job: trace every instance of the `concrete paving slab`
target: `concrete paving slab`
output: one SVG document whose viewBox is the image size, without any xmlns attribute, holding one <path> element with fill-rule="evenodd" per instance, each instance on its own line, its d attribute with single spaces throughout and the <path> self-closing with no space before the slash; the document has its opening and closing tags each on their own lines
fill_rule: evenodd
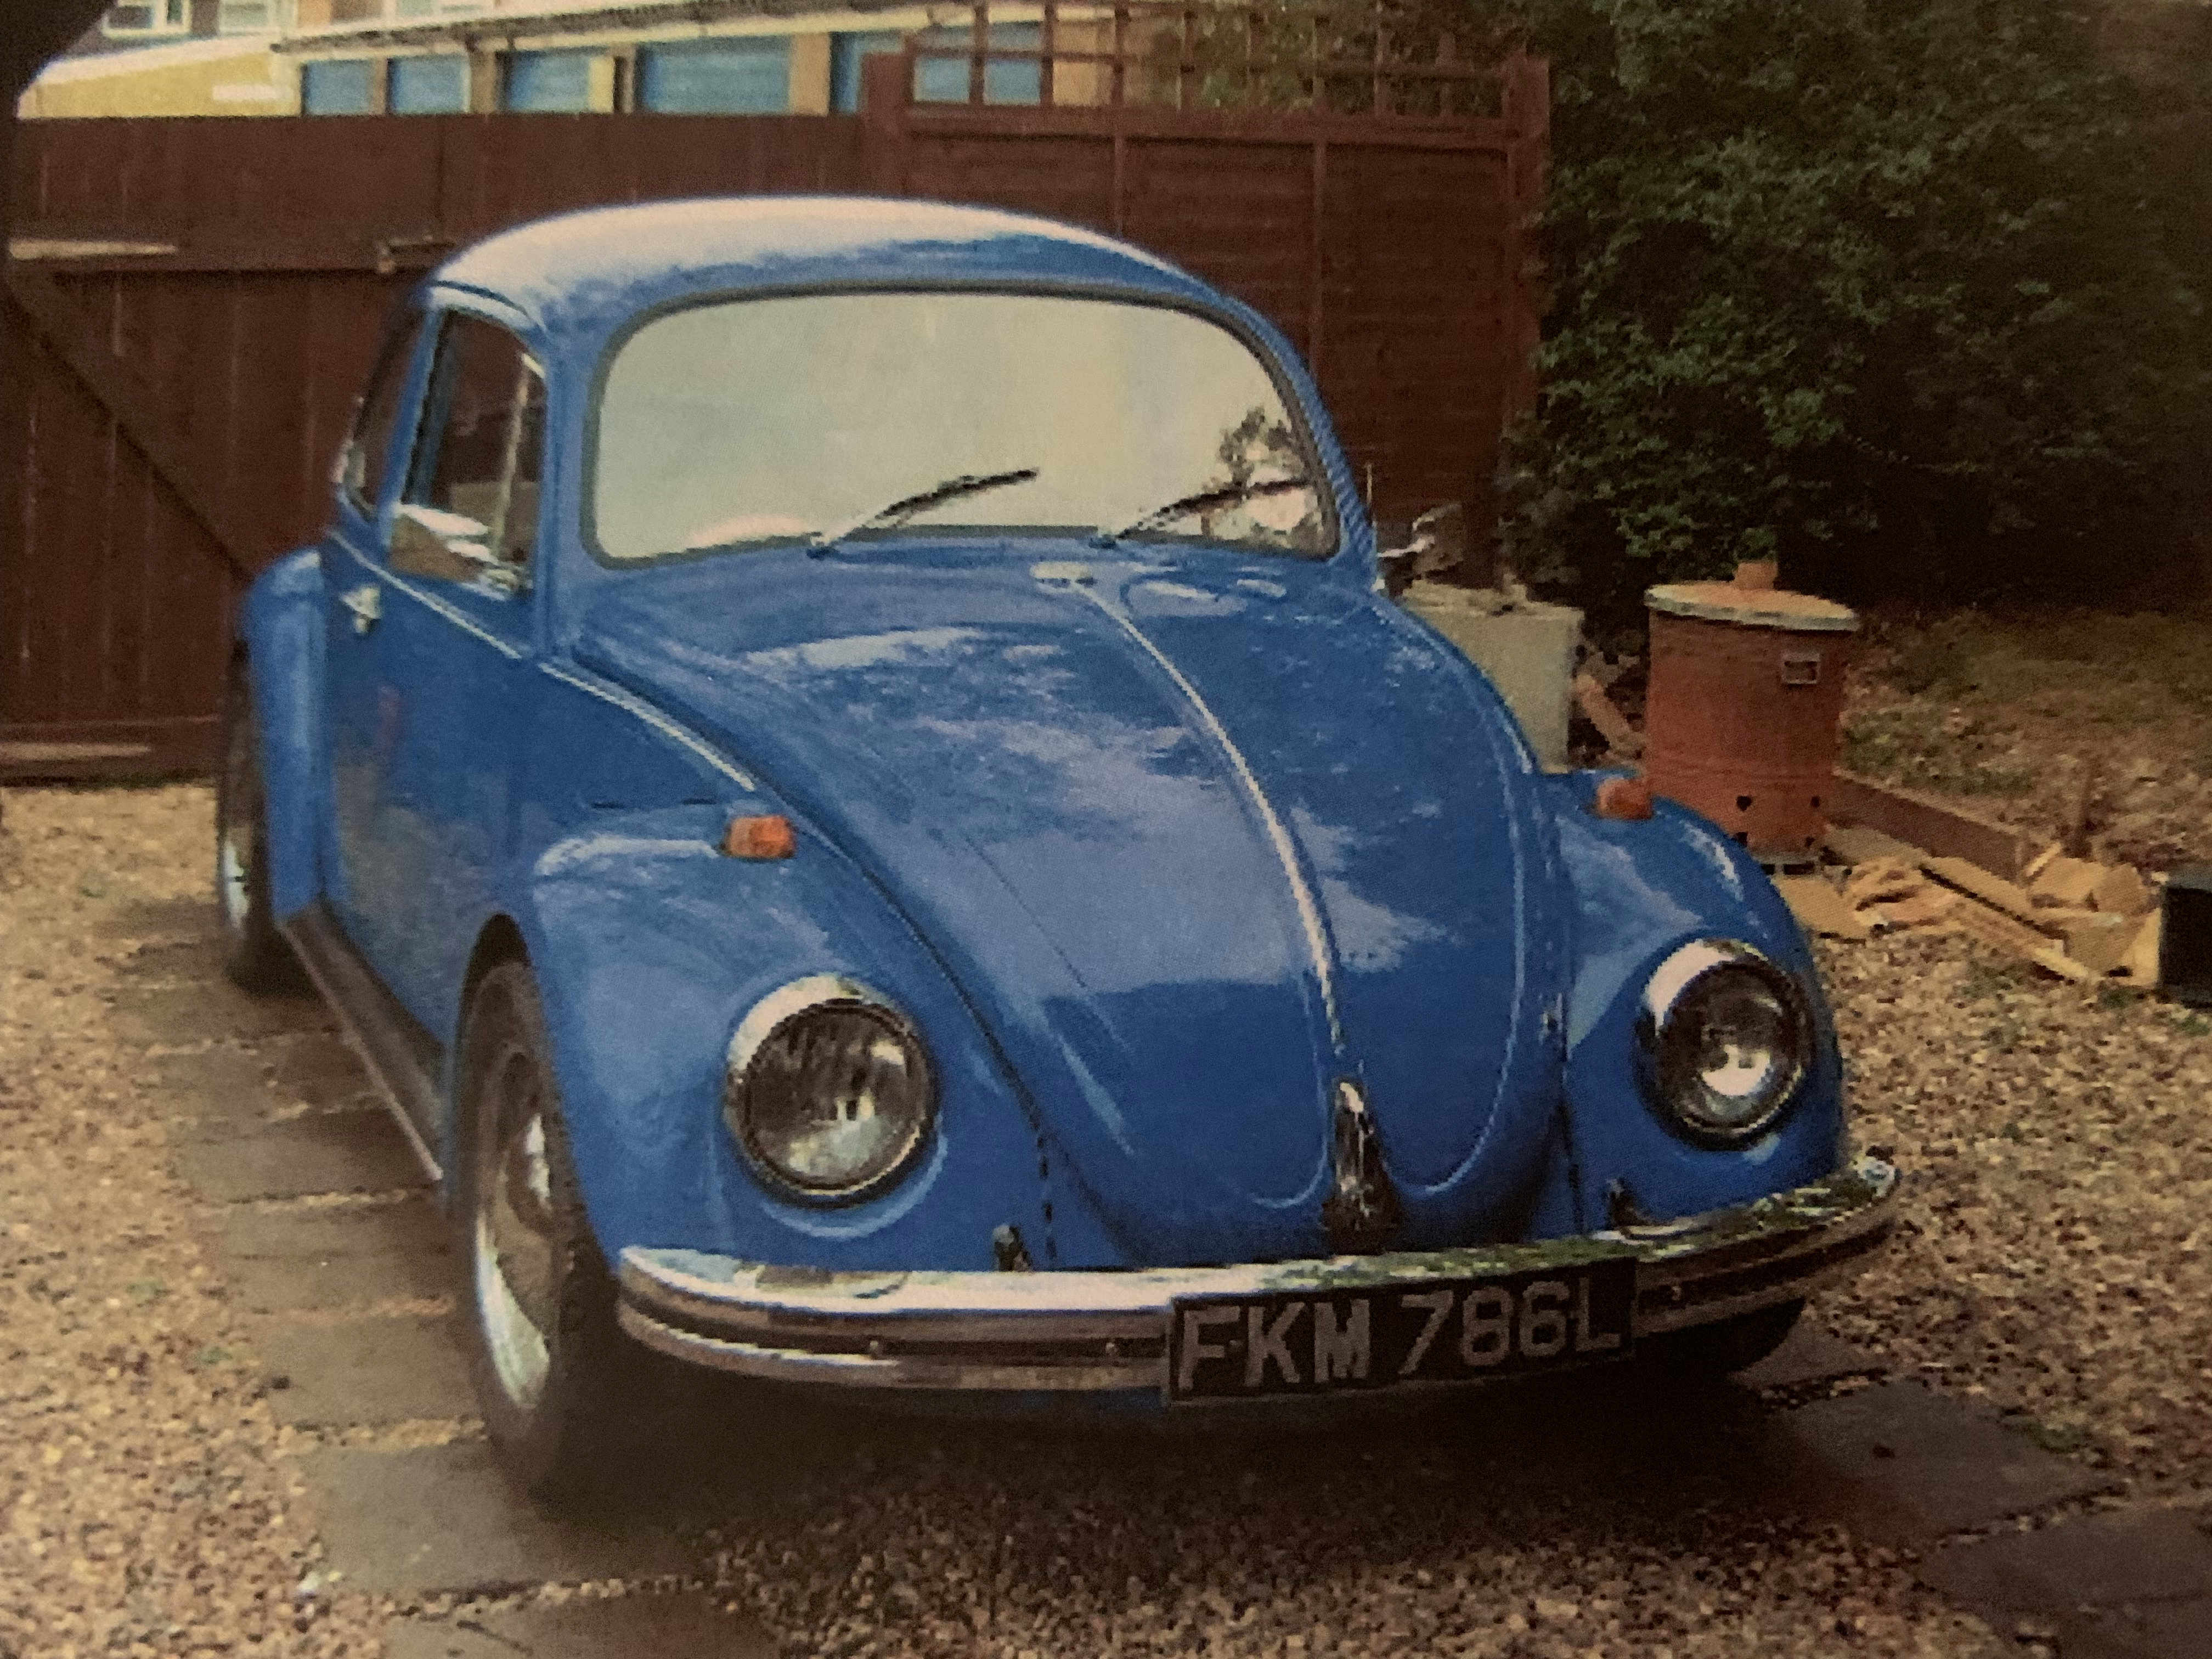
<svg viewBox="0 0 2212 1659">
<path fill-rule="evenodd" d="M 2178 1602 L 2159 1602 L 2124 1610 L 2063 1615 L 2053 1622 L 2064 1659 L 2203 1659 L 2212 1651 L 2212 1598 Z"/>
<path fill-rule="evenodd" d="M 286 1100 L 321 1108 L 341 1106 L 374 1094 L 374 1085 L 356 1056 L 335 1033 L 318 1033 L 298 1037 L 275 1053 L 272 1089 Z"/>
<path fill-rule="evenodd" d="M 259 1312 L 361 1306 L 389 1299 L 438 1297 L 451 1290 L 453 1272 L 444 1221 L 428 1196 L 419 1196 L 392 1204 L 270 1212 L 241 1207 L 225 1211 L 216 1219 L 218 1243 L 232 1291 L 246 1309 Z"/>
<path fill-rule="evenodd" d="M 123 900 L 94 919 L 88 931 L 97 938 L 125 939 L 216 938 L 220 931 L 212 891 L 206 896 L 164 900 Z"/>
<path fill-rule="evenodd" d="M 118 975 L 126 981 L 173 981 L 211 983 L 222 976 L 222 951 L 219 941 L 212 938 L 159 940 L 137 947 L 116 965 Z"/>
<path fill-rule="evenodd" d="M 125 987 L 117 993 L 112 1017 L 117 1033 L 127 1041 L 149 1045 L 185 1045 L 222 1037 L 257 1040 L 295 1031 L 327 1029 L 330 1015 L 319 1000 L 308 995 L 254 999 L 220 982 L 204 985 Z"/>
<path fill-rule="evenodd" d="M 2212 1600 L 2212 1541 L 2187 1516 L 2170 1510 L 2130 1511 L 2068 1521 L 2030 1532 L 2004 1534 L 1954 1545 L 1927 1553 L 1918 1570 L 1923 1580 L 1947 1595 L 1975 1607 L 1993 1607 L 2021 1613 L 2053 1613 L 2087 1607 L 2116 1607 L 2129 1603 Z"/>
<path fill-rule="evenodd" d="M 447 1420 L 474 1417 L 478 1413 L 465 1362 L 447 1318 L 369 1318 L 328 1327 L 270 1323 L 256 1331 L 255 1340 L 268 1371 L 267 1403 L 278 1422 L 301 1426 L 368 1425 L 412 1420 Z"/>
<path fill-rule="evenodd" d="M 429 1178 L 399 1128 L 383 1109 L 369 1109 L 305 1116 L 222 1139 L 189 1142 L 176 1147 L 177 1172 L 210 1201 L 224 1202 L 343 1193 L 374 1193 L 427 1186 Z"/>
<path fill-rule="evenodd" d="M 706 1595 L 642 1595 L 461 1615 L 451 1620 L 396 1620 L 386 1632 L 386 1659 L 773 1659 L 775 1646 L 754 1622 L 719 1609 Z"/>
<path fill-rule="evenodd" d="M 1803 1386 L 1859 1375 L 1882 1375 L 1889 1370 L 1886 1362 L 1837 1338 L 1814 1326 L 1801 1322 L 1784 1344 L 1766 1358 L 1734 1376 L 1737 1385 L 1754 1389 Z"/>
<path fill-rule="evenodd" d="M 1917 1382 L 1899 1382 L 1811 1403 L 1778 1418 L 1766 1451 L 1769 1478 L 1790 1508 L 1826 1512 L 1881 1540 L 1915 1542 L 2111 1488 L 2115 1478 L 2045 1452 L 1997 1422 L 1993 1413 L 1935 1393 Z"/>
<path fill-rule="evenodd" d="M 147 1089 L 167 1118 L 173 1136 L 182 1139 L 222 1138 L 261 1127 L 280 1102 L 267 1087 L 265 1060 L 251 1049 L 220 1047 L 190 1054 L 156 1056 L 146 1062 Z"/>
<path fill-rule="evenodd" d="M 464 1442 L 398 1451 L 348 1448 L 318 1450 L 299 1460 L 319 1512 L 329 1568 L 343 1573 L 346 1588 L 374 1594 L 490 1594 L 520 1586 L 690 1573 L 701 1564 L 657 1518 L 591 1521 L 553 1518 L 538 1510 L 510 1486 L 483 1443 Z"/>
</svg>

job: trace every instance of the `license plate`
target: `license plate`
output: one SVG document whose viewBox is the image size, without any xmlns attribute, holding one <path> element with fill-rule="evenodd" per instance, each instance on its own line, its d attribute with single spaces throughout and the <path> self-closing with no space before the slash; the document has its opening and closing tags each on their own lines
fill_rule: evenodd
<svg viewBox="0 0 2212 1659">
<path fill-rule="evenodd" d="M 1248 1296 L 1179 1299 L 1173 1304 L 1169 1346 L 1169 1397 L 1174 1401 L 1220 1400 L 1475 1380 L 1626 1356 L 1632 1346 L 1636 1259 L 1626 1255 L 1556 1269 L 1474 1279 L 1405 1281 L 1352 1290 L 1274 1292 Z"/>
</svg>

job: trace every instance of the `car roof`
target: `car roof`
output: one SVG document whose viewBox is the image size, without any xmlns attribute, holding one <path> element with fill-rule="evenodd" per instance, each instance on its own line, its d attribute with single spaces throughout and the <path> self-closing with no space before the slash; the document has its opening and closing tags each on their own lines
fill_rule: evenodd
<svg viewBox="0 0 2212 1659">
<path fill-rule="evenodd" d="M 913 200 L 840 197 L 754 197 L 693 199 L 594 209 L 552 217 L 493 235 L 446 261 L 433 280 L 503 299 L 550 331 L 566 333 L 610 328 L 639 312 L 696 295 L 732 290 L 905 282 L 997 282 L 1112 287 L 1191 297 L 1206 294 L 1200 283 L 1167 262 L 1101 234 L 1053 221 L 993 210 Z"/>
</svg>

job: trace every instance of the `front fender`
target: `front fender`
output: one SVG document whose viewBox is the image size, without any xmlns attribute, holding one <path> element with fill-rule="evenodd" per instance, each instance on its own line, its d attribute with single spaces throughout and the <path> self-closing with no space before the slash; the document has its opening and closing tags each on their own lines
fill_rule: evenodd
<svg viewBox="0 0 2212 1659">
<path fill-rule="evenodd" d="M 994 1229 L 1014 1225 L 1041 1267 L 1075 1217 L 1053 1214 L 1050 1160 L 1010 1074 L 949 979 L 865 874 L 802 823 L 795 857 L 778 861 L 738 860 L 715 850 L 731 807 L 695 805 L 598 813 L 547 844 L 527 869 L 517 909 L 544 1004 L 583 1196 L 599 1241 L 610 1260 L 629 1247 L 696 1249 L 757 1261 L 825 1268 L 990 1268 Z M 888 996 L 908 1012 L 928 1043 L 939 1085 L 938 1122 L 919 1167 L 887 1193 L 859 1204 L 830 1208 L 776 1192 L 738 1154 L 720 1113 L 725 1051 L 740 1018 L 765 994 L 796 979 L 821 973 L 846 975 Z"/>
<path fill-rule="evenodd" d="M 1665 1220 L 1742 1202 L 1816 1181 L 1840 1167 L 1844 1153 L 1844 1104 L 1840 1059 L 1816 966 L 1797 923 L 1761 868 L 1712 824 L 1670 802 L 1661 801 L 1649 821 L 1603 820 L 1589 811 L 1596 778 L 1586 773 L 1551 780 L 1563 862 L 1576 893 L 1576 968 L 1568 1004 L 1566 1087 L 1576 1197 L 1589 1224 L 1605 1224 L 1607 1189 L 1619 1181 L 1645 1218 Z M 1800 981 L 1815 1015 L 1815 1054 L 1797 1098 L 1771 1132 L 1743 1147 L 1723 1150 L 1697 1146 L 1670 1129 L 1646 1094 L 1636 1066 L 1634 1022 L 1649 975 L 1678 946 L 1700 937 L 1727 937 L 1753 945 Z"/>
<path fill-rule="evenodd" d="M 273 913 L 280 921 L 294 916 L 319 897 L 323 884 L 318 850 L 330 788 L 324 725 L 325 586 L 319 555 L 310 548 L 282 558 L 258 577 L 244 599 L 240 635 L 245 644 L 252 700 L 258 731 L 265 801 L 265 837 Z"/>
</svg>

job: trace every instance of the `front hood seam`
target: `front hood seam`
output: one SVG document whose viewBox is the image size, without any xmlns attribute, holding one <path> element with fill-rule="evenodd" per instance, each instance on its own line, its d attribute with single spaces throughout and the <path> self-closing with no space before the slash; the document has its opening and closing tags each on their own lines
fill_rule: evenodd
<svg viewBox="0 0 2212 1659">
<path fill-rule="evenodd" d="M 1139 646 L 1171 679 L 1226 759 L 1263 823 L 1271 846 L 1293 897 L 1322 1002 L 1332 1054 L 1340 1066 L 1346 1064 L 1346 1041 L 1336 994 L 1335 947 L 1317 897 L 1300 861 L 1297 846 L 1241 749 L 1202 695 L 1170 658 L 1125 611 L 1105 599 L 1091 583 L 1068 583 Z"/>
</svg>

